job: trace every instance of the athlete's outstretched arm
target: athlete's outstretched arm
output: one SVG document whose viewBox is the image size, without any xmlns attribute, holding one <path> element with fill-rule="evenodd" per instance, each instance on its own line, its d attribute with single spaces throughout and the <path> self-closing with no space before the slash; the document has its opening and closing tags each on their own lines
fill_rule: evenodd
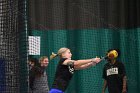
<svg viewBox="0 0 140 93">
<path fill-rule="evenodd" d="M 91 58 L 93 59 L 80 60 L 65 60 L 63 64 L 66 65 L 70 63 L 73 63 L 75 69 L 76 68 L 83 67 L 84 68 L 94 64 L 94 63 L 98 63 L 102 60 L 99 58 Z"/>
<path fill-rule="evenodd" d="M 77 66 L 75 66 L 75 70 L 79 70 L 89 68 L 92 66 L 94 66 L 101 61 L 97 61 L 97 59 L 93 58 L 92 60 L 94 61 L 91 62 L 83 65 Z"/>
</svg>

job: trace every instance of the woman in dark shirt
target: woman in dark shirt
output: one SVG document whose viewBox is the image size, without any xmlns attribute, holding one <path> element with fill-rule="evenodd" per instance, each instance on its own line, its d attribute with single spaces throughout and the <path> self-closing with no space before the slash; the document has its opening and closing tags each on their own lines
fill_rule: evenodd
<svg viewBox="0 0 140 93">
<path fill-rule="evenodd" d="M 59 49 L 57 54 L 52 53 L 52 56 L 51 54 L 50 59 L 52 59 L 56 57 L 57 56 L 61 57 L 60 58 L 60 60 L 58 64 L 56 72 L 54 81 L 52 87 L 50 91 L 50 93 L 64 93 L 66 89 L 67 88 L 70 81 L 73 75 L 75 70 L 78 70 L 88 68 L 95 65 L 101 61 L 101 59 L 99 58 L 95 58 L 83 60 L 71 60 L 72 55 L 70 51 L 70 49 L 66 48 L 61 48 Z"/>
</svg>

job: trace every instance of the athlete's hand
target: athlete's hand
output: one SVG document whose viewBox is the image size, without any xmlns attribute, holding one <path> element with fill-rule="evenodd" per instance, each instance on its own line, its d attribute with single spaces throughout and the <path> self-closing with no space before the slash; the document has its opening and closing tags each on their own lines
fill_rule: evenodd
<svg viewBox="0 0 140 93">
<path fill-rule="evenodd" d="M 92 62 L 97 63 L 101 62 L 101 59 L 96 57 L 97 58 L 93 58 Z"/>
</svg>

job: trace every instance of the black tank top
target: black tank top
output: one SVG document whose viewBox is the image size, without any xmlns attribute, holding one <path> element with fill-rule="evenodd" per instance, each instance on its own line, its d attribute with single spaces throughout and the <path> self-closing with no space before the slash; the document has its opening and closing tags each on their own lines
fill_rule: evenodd
<svg viewBox="0 0 140 93">
<path fill-rule="evenodd" d="M 74 74 L 71 74 L 67 65 L 63 65 L 63 62 L 68 58 L 61 58 L 59 62 L 57 67 L 54 81 L 52 87 L 53 88 L 62 90 L 64 92 L 66 89 L 73 75 Z"/>
</svg>

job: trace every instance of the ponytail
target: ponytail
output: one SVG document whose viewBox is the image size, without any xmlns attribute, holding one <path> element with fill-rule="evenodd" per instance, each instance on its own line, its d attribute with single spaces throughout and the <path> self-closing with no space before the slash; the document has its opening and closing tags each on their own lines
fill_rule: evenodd
<svg viewBox="0 0 140 93">
<path fill-rule="evenodd" d="M 62 53 L 66 52 L 68 49 L 69 48 L 63 47 L 59 49 L 56 55 L 53 51 L 52 54 L 50 56 L 50 60 L 51 60 L 58 56 L 61 58 L 62 57 Z"/>
<path fill-rule="evenodd" d="M 50 56 L 50 60 L 51 60 L 58 56 L 58 54 L 55 54 L 53 51 L 52 54 Z"/>
</svg>

